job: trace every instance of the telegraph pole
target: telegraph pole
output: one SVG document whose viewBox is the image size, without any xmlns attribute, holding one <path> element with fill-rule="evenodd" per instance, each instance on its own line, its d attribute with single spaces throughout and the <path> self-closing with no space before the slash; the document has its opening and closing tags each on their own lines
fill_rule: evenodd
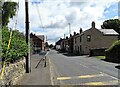
<svg viewBox="0 0 120 87">
<path fill-rule="evenodd" d="M 28 5 L 28 0 L 25 0 L 25 11 L 26 25 L 26 41 L 28 48 L 26 59 L 26 73 L 30 73 L 31 72 L 30 59 L 30 41 L 29 28 L 29 18 Z"/>
</svg>

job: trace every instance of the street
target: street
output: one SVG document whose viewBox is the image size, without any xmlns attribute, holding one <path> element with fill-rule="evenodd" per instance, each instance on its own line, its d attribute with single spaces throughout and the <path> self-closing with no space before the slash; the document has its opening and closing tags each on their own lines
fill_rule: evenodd
<svg viewBox="0 0 120 87">
<path fill-rule="evenodd" d="M 86 56 L 69 56 L 68 54 L 68 56 L 53 50 L 51 50 L 48 55 L 49 59 L 50 57 L 51 67 L 52 73 L 55 73 L 52 75 L 55 81 L 54 80 L 54 84 L 63 85 L 70 85 L 68 84 L 77 85 L 117 85 L 118 83 L 118 69 L 117 69 L 114 67 L 118 64 L 108 62 L 98 59 L 94 57 L 89 57 L 85 55 Z"/>
</svg>

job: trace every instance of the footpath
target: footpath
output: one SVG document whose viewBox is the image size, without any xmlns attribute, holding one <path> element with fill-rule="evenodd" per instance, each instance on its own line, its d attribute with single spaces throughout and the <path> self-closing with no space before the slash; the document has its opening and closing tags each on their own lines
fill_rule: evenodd
<svg viewBox="0 0 120 87">
<path fill-rule="evenodd" d="M 51 85 L 51 81 L 50 70 L 49 58 L 46 56 L 46 66 L 45 64 L 45 60 L 44 62 L 43 58 L 45 55 L 41 54 L 43 55 L 39 54 L 41 55 L 37 54 L 33 54 L 35 55 L 31 55 L 31 72 L 29 73 L 25 73 L 25 74 L 22 79 L 18 84 L 19 85 Z"/>
</svg>

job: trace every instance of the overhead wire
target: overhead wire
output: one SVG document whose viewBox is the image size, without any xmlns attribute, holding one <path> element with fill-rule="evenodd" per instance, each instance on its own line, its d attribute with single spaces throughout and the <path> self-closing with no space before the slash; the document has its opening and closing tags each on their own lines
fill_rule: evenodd
<svg viewBox="0 0 120 87">
<path fill-rule="evenodd" d="M 36 4 L 36 8 L 40 22 L 44 33 L 45 39 L 46 39 L 45 42 L 47 41 L 47 35 L 45 33 L 43 23 L 40 13 L 39 8 L 37 3 L 34 4 Z"/>
<path fill-rule="evenodd" d="M 41 25 L 43 29 L 43 33 L 44 32 L 44 28 L 42 20 L 39 9 L 38 4 L 36 4 L 36 7 L 39 18 Z"/>
</svg>

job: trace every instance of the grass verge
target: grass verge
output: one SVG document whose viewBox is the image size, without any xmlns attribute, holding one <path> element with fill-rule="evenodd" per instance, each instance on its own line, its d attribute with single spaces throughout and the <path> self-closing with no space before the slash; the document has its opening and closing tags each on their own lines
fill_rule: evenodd
<svg viewBox="0 0 120 87">
<path fill-rule="evenodd" d="M 105 59 L 105 56 L 95 56 L 96 58 L 101 59 Z"/>
</svg>

